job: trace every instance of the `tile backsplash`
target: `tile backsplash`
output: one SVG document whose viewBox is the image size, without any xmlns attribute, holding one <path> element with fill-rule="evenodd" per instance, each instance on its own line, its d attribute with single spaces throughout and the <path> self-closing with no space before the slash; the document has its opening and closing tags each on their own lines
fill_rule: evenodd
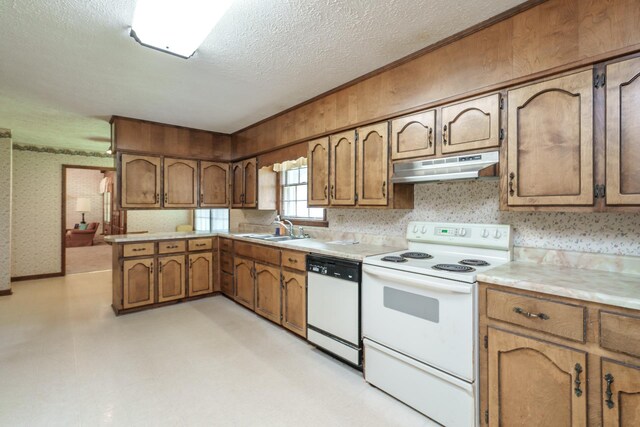
<svg viewBox="0 0 640 427">
<path fill-rule="evenodd" d="M 378 235 L 403 236 L 409 221 L 427 221 L 512 224 L 514 231 L 514 244 L 518 246 L 599 253 L 633 255 L 640 256 L 640 214 L 632 213 L 499 212 L 498 180 L 482 181 L 450 182 L 415 185 L 415 201 L 413 210 L 347 209 L 329 209 L 327 214 L 331 230 L 346 232 L 354 231 Z M 271 212 L 245 211 L 245 221 L 253 223 L 268 223 L 273 217 Z"/>
</svg>

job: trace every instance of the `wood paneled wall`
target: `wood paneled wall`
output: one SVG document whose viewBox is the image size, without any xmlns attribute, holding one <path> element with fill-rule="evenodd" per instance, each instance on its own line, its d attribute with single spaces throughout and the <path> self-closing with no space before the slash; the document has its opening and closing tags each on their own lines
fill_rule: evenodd
<svg viewBox="0 0 640 427">
<path fill-rule="evenodd" d="M 346 87 L 315 99 L 267 120 L 233 134 L 232 158 L 246 157 L 300 141 L 400 115 L 438 104 L 489 91 L 640 50 L 640 9 L 638 0 L 549 0 L 455 41 Z"/>
</svg>

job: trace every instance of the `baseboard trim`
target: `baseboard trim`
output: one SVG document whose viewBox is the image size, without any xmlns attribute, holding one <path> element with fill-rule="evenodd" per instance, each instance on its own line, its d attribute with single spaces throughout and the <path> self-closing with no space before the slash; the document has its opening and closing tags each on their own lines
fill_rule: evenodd
<svg viewBox="0 0 640 427">
<path fill-rule="evenodd" d="M 35 280 L 55 277 L 59 277 L 64 276 L 64 273 L 60 272 L 56 272 L 58 273 L 51 273 L 35 275 L 23 276 L 13 277 L 11 278 L 11 282 L 15 282 L 31 280 Z"/>
<path fill-rule="evenodd" d="M 5 296 L 12 295 L 12 289 L 8 289 L 4 290 L 0 290 L 0 296 Z"/>
</svg>

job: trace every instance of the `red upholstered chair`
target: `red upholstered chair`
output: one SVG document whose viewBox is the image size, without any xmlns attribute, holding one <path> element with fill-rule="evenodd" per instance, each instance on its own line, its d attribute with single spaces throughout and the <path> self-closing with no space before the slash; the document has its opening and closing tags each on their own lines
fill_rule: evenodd
<svg viewBox="0 0 640 427">
<path fill-rule="evenodd" d="M 67 229 L 66 234 L 66 247 L 71 247 L 92 246 L 94 237 L 99 225 L 96 221 L 91 223 L 89 223 L 86 230 L 81 230 L 77 228 L 71 229 Z"/>
</svg>

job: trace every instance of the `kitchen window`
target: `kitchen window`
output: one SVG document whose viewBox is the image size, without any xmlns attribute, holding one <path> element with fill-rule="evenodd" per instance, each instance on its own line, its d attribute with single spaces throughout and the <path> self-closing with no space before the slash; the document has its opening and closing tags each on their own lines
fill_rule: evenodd
<svg viewBox="0 0 640 427">
<path fill-rule="evenodd" d="M 216 230 L 225 231 L 229 231 L 229 209 L 223 209 L 196 209 L 194 212 L 194 227 L 196 231 L 212 231 Z"/>
<path fill-rule="evenodd" d="M 289 220 L 298 225 L 307 225 L 326 226 L 326 210 L 322 208 L 309 208 L 307 203 L 307 190 L 308 188 L 306 159 L 298 159 L 296 162 L 284 162 L 279 173 L 280 185 L 280 211 L 282 217 Z M 290 167 L 286 167 L 288 163 Z"/>
</svg>

